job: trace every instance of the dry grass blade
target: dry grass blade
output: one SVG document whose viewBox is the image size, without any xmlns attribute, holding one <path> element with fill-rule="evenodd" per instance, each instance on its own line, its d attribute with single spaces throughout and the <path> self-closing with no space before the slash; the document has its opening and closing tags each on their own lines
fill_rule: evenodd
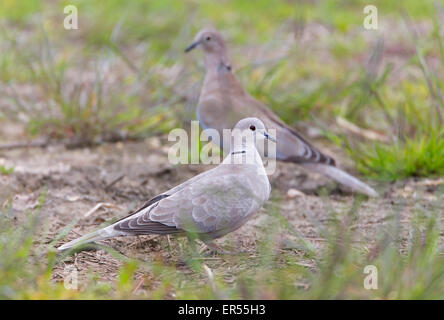
<svg viewBox="0 0 444 320">
<path fill-rule="evenodd" d="M 116 204 L 104 202 L 103 202 L 96 204 L 93 208 L 84 214 L 83 217 L 86 218 L 93 214 L 94 213 L 101 208 L 110 208 L 122 210 L 122 208 Z"/>
<path fill-rule="evenodd" d="M 432 97 L 436 112 L 439 121 L 439 125 L 442 126 L 443 122 L 443 118 L 441 108 L 444 107 L 444 101 L 442 95 L 438 97 L 437 90 L 439 93 L 439 88 L 435 89 L 432 79 L 433 74 L 429 69 L 426 62 L 423 54 L 417 44 L 418 42 L 418 37 L 413 24 L 407 12 L 403 10 L 403 20 L 406 27 L 412 40 L 415 44 L 416 55 L 417 55 L 420 65 L 421 70 L 423 73 L 427 83 L 430 93 Z"/>
<path fill-rule="evenodd" d="M 336 120 L 339 126 L 354 134 L 355 134 L 369 140 L 385 142 L 385 143 L 389 141 L 389 140 L 386 135 L 376 132 L 372 130 L 366 129 L 361 128 L 342 117 L 337 117 Z"/>
</svg>

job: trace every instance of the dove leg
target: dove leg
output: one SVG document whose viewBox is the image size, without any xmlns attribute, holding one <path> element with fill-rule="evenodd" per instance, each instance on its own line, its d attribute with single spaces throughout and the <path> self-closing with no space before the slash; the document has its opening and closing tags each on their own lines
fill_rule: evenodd
<svg viewBox="0 0 444 320">
<path fill-rule="evenodd" d="M 224 249 L 215 243 L 213 242 L 204 242 L 207 247 L 213 252 L 220 254 L 227 255 L 233 255 L 245 252 L 245 250 L 232 251 Z"/>
<path fill-rule="evenodd" d="M 188 243 L 190 247 L 192 252 L 196 252 L 196 242 L 195 238 L 188 235 L 187 236 Z"/>
</svg>

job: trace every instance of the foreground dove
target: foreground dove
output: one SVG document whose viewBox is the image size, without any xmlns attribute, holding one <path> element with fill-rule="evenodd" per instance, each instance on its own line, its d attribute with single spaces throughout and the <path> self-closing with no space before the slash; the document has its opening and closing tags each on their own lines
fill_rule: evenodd
<svg viewBox="0 0 444 320">
<path fill-rule="evenodd" d="M 377 196 L 376 192 L 369 186 L 335 166 L 335 160 L 321 152 L 300 135 L 295 129 L 287 125 L 274 113 L 266 106 L 254 98 L 244 90 L 237 78 L 233 73 L 232 67 L 228 58 L 226 46 L 221 34 L 213 30 L 203 30 L 198 33 L 193 42 L 184 52 L 188 52 L 195 48 L 204 50 L 206 73 L 197 108 L 197 117 L 202 127 L 216 129 L 222 138 L 224 129 L 231 129 L 241 119 L 247 117 L 255 117 L 263 121 L 267 129 L 275 129 L 277 142 L 276 151 L 276 159 L 296 163 L 304 167 L 327 176 L 348 187 L 353 191 L 360 192 L 369 196 Z"/>
<path fill-rule="evenodd" d="M 194 234 L 212 248 L 220 252 L 225 252 L 211 241 L 216 238 L 223 236 L 241 227 L 268 199 L 271 189 L 262 161 L 256 147 L 267 140 L 276 141 L 267 132 L 263 123 L 258 118 L 247 118 L 238 122 L 232 133 L 231 149 L 229 154 L 219 166 L 202 173 L 179 185 L 149 200 L 143 207 L 126 217 L 109 226 L 86 235 L 60 246 L 57 250 L 64 250 L 80 244 L 121 236 L 129 236 L 147 234 L 173 234 L 189 232 Z"/>
</svg>

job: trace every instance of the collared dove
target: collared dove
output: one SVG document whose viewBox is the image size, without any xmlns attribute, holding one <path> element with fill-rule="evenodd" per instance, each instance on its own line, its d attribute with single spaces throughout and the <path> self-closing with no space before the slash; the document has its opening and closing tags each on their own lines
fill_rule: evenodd
<svg viewBox="0 0 444 320">
<path fill-rule="evenodd" d="M 184 52 L 188 52 L 195 48 L 201 48 L 204 52 L 206 74 L 197 107 L 197 118 L 203 128 L 212 128 L 218 130 L 221 138 L 223 134 L 223 129 L 231 129 L 239 119 L 247 117 L 255 117 L 263 121 L 267 129 L 275 129 L 277 142 L 276 151 L 276 158 L 283 161 L 296 163 L 308 169 L 325 175 L 348 187 L 353 191 L 360 192 L 369 196 L 379 196 L 371 187 L 345 172 L 337 167 L 333 158 L 324 154 L 312 145 L 293 128 L 284 123 L 281 119 L 266 106 L 246 92 L 234 74 L 227 53 L 225 42 L 220 33 L 214 30 L 204 29 L 198 33 L 193 42 Z M 221 140 L 221 146 L 225 145 Z"/>
<path fill-rule="evenodd" d="M 200 174 L 177 186 L 151 199 L 137 211 L 107 227 L 86 235 L 60 246 L 57 250 L 64 250 L 79 244 L 83 244 L 118 236 L 127 236 L 147 234 L 173 234 L 189 232 L 194 234 L 206 243 L 210 247 L 220 251 L 222 250 L 211 241 L 235 230 L 242 226 L 268 199 L 271 189 L 260 155 L 256 149 L 256 145 L 267 140 L 275 141 L 273 137 L 268 134 L 261 120 L 254 118 L 247 118 L 238 122 L 232 133 L 231 151 L 221 164 L 214 168 Z M 237 139 L 236 134 L 240 135 L 242 139 Z"/>
</svg>

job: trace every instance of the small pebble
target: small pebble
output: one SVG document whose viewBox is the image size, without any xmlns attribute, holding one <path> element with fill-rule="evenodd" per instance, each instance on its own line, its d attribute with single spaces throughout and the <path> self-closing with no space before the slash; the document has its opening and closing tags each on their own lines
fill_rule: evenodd
<svg viewBox="0 0 444 320">
<path fill-rule="evenodd" d="M 287 191 L 287 197 L 289 198 L 293 198 L 305 196 L 306 195 L 302 192 L 296 189 L 295 189 L 292 188 Z"/>
</svg>

